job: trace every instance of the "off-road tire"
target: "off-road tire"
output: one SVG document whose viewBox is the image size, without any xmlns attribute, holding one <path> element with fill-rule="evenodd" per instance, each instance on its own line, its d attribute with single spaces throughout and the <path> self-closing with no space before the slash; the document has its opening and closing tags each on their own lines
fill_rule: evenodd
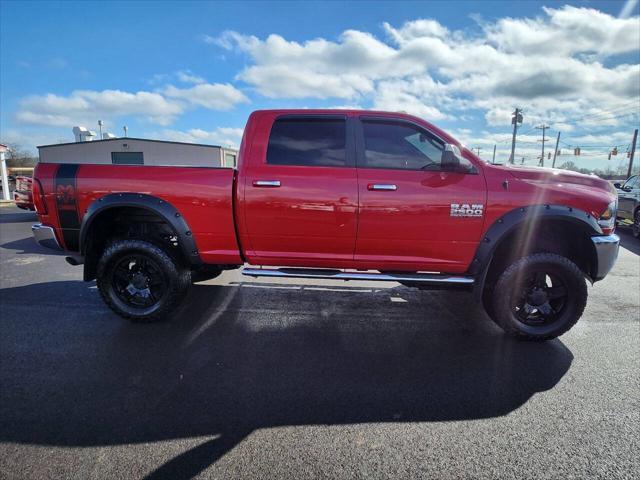
<svg viewBox="0 0 640 480">
<path fill-rule="evenodd" d="M 493 311 L 490 316 L 507 334 L 523 340 L 542 341 L 556 338 L 569 330 L 580 318 L 586 305 L 587 297 L 587 288 L 584 274 L 575 264 L 565 257 L 550 253 L 538 253 L 519 259 L 507 268 L 499 277 L 493 292 Z M 532 326 L 519 320 L 513 308 L 514 295 L 521 295 L 521 291 L 515 291 L 518 287 L 518 279 L 529 272 L 541 270 L 560 278 L 565 285 L 566 293 L 565 305 L 560 315 L 549 324 Z"/>
<path fill-rule="evenodd" d="M 107 246 L 97 265 L 97 286 L 102 298 L 109 308 L 122 317 L 135 322 L 149 323 L 166 318 L 179 304 L 186 294 L 191 284 L 190 270 L 180 264 L 179 260 L 174 258 L 158 246 L 143 240 L 126 239 L 116 241 Z M 159 300 L 148 308 L 135 307 L 124 302 L 117 294 L 112 281 L 116 265 L 123 259 L 132 254 L 150 259 L 161 273 L 162 280 L 165 291 Z"/>
</svg>

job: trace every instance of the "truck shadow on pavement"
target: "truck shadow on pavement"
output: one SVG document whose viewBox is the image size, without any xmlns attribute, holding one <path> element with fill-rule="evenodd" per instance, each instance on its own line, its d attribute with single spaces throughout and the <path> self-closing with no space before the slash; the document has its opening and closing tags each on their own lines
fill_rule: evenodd
<svg viewBox="0 0 640 480">
<path fill-rule="evenodd" d="M 4 243 L 0 247 L 1 248 L 14 251 L 19 254 L 38 254 L 50 256 L 55 255 L 66 255 L 66 252 L 53 250 L 40 245 L 31 237 L 21 239 Z"/>
<path fill-rule="evenodd" d="M 574 356 L 559 340 L 535 344 L 506 339 L 469 296 L 453 292 L 423 292 L 403 287 L 381 289 L 258 283 L 194 286 L 184 307 L 169 321 L 150 325 L 130 324 L 107 311 L 91 284 L 66 280 L 0 290 L 0 301 L 3 307 L 1 355 L 2 405 L 0 441 L 72 447 L 118 445 L 205 436 L 212 438 L 158 466 L 147 478 L 190 478 L 203 471 L 257 429 L 301 425 L 332 425 L 380 422 L 437 422 L 488 418 L 506 415 L 525 404 L 534 394 L 553 388 L 569 369 Z M 52 304 L 35 310 L 23 301 L 30 298 L 45 298 Z"/>
</svg>

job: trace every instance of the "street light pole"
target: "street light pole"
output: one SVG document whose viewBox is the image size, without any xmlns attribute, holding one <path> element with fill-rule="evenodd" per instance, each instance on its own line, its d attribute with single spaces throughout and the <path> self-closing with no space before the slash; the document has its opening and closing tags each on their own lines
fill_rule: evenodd
<svg viewBox="0 0 640 480">
<path fill-rule="evenodd" d="M 635 129 L 632 144 L 630 155 L 629 165 L 628 167 L 627 178 L 631 177 L 632 171 L 633 163 L 637 140 L 638 134 L 638 129 Z"/>
<path fill-rule="evenodd" d="M 558 131 L 557 139 L 556 141 L 553 159 L 552 166 L 552 168 L 555 168 L 556 156 L 557 156 L 559 141 L 560 135 L 560 131 Z"/>
</svg>

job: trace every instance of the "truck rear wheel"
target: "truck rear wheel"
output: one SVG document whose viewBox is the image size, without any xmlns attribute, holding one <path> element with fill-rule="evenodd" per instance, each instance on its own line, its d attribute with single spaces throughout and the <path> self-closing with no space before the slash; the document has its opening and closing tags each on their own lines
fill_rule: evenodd
<svg viewBox="0 0 640 480">
<path fill-rule="evenodd" d="M 159 247 L 149 242 L 133 239 L 116 241 L 106 248 L 97 265 L 97 286 L 104 301 L 114 312 L 123 317 L 138 322 L 151 322 L 164 318 L 179 304 L 190 286 L 190 272 Z"/>
<path fill-rule="evenodd" d="M 581 316 L 585 307 L 587 298 L 587 288 L 583 272 L 570 260 L 560 255 L 548 253 L 539 253 L 522 258 L 511 265 L 501 274 L 494 288 L 492 318 L 506 333 L 522 339 L 539 341 L 551 339 L 560 336 L 571 328 Z"/>
</svg>

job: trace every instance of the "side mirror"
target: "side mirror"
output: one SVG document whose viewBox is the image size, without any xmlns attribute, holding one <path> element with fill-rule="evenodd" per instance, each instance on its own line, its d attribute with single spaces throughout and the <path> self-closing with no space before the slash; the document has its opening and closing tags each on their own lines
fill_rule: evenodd
<svg viewBox="0 0 640 480">
<path fill-rule="evenodd" d="M 631 192 L 632 190 L 632 188 L 630 187 L 625 187 L 621 189 L 626 192 Z"/>
<path fill-rule="evenodd" d="M 618 189 L 620 189 L 622 186 L 622 184 L 618 182 L 617 182 L 613 184 L 614 187 Z"/>
<path fill-rule="evenodd" d="M 449 144 L 445 144 L 445 147 L 442 153 L 441 160 L 441 169 L 444 171 L 450 171 L 452 172 L 461 171 L 460 162 L 460 152 L 457 146 Z"/>
</svg>

